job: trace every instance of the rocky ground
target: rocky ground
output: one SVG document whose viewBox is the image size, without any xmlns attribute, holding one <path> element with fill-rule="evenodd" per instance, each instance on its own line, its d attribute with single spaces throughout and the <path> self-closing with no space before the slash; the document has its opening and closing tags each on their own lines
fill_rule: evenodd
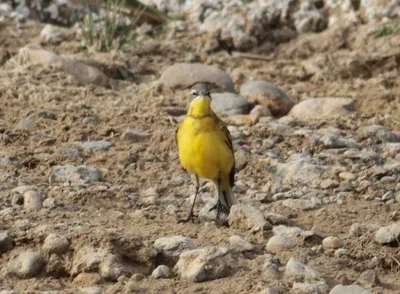
<svg viewBox="0 0 400 294">
<path fill-rule="evenodd" d="M 214 41 L 216 36 L 189 29 L 181 22 L 172 24 L 162 33 L 124 52 L 102 53 L 84 50 L 78 30 L 48 27 L 43 34 L 45 24 L 2 17 L 0 89 L 0 293 L 333 293 L 400 293 L 400 121 L 399 34 L 396 20 L 344 26 L 333 25 L 319 33 L 306 33 L 279 45 L 254 49 L 252 59 L 204 46 Z M 213 107 L 228 124 L 233 140 L 237 168 L 235 194 L 240 204 L 224 217 L 226 225 L 217 225 L 206 208 L 212 206 L 214 191 L 212 185 L 204 181 L 196 208 L 199 222 L 183 224 L 176 221 L 186 214 L 195 190 L 190 177 L 180 168 L 174 136 L 176 123 L 183 119 L 188 98 L 187 85 L 200 80 L 214 82 Z M 382 33 L 382 27 L 395 28 L 389 33 Z"/>
</svg>

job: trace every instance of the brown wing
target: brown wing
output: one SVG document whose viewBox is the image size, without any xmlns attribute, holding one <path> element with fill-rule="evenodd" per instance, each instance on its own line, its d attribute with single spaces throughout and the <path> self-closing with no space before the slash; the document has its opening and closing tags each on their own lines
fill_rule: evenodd
<svg viewBox="0 0 400 294">
<path fill-rule="evenodd" d="M 225 138 L 225 142 L 230 149 L 233 155 L 234 161 L 233 167 L 232 168 L 230 172 L 230 186 L 232 187 L 234 186 L 235 168 L 235 160 L 233 147 L 231 135 L 225 123 L 213 112 L 212 111 L 212 115 L 216 120 L 217 121 L 220 128 L 224 134 Z"/>
</svg>

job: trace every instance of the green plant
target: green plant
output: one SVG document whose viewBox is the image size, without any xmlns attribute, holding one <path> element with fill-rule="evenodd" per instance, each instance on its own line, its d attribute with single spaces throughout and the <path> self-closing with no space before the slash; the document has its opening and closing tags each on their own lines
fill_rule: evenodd
<svg viewBox="0 0 400 294">
<path fill-rule="evenodd" d="M 136 36 L 134 31 L 143 12 L 144 12 L 145 6 L 139 3 L 138 8 L 133 16 L 130 18 L 125 17 L 123 13 L 126 1 L 124 0 L 107 0 L 104 9 L 98 9 L 98 13 L 94 12 L 87 1 L 86 5 L 88 11 L 80 25 L 85 42 L 85 47 L 93 49 L 97 51 L 106 51 L 119 50 L 125 45 L 134 41 Z M 101 7 L 98 0 L 96 7 Z M 102 11 L 104 12 L 102 16 Z"/>
</svg>

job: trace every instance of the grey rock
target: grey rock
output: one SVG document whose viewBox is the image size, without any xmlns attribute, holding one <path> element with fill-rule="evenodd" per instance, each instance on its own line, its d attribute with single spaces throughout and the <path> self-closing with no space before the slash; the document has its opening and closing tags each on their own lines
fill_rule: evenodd
<svg viewBox="0 0 400 294">
<path fill-rule="evenodd" d="M 359 145 L 356 140 L 350 138 L 350 139 L 345 138 L 341 136 L 324 136 L 320 138 L 320 140 L 324 145 L 327 148 L 333 149 L 334 148 L 359 148 Z"/>
<path fill-rule="evenodd" d="M 396 202 L 400 203 L 400 191 L 398 192 L 397 192 L 395 197 L 396 201 Z"/>
<path fill-rule="evenodd" d="M 235 228 L 243 228 L 248 230 L 257 231 L 264 230 L 268 224 L 267 223 L 261 211 L 254 207 L 249 205 L 241 204 L 234 204 L 231 208 L 228 218 L 228 222 L 230 227 Z"/>
<path fill-rule="evenodd" d="M 196 282 L 200 282 L 204 281 L 217 279 L 225 277 L 228 275 L 228 269 L 226 257 L 228 250 L 225 248 L 211 247 L 209 248 L 205 248 L 186 251 L 180 254 L 179 260 L 175 266 L 174 269 L 180 277 L 180 278 Z"/>
<path fill-rule="evenodd" d="M 140 142 L 144 142 L 151 138 L 151 134 L 147 132 L 143 131 L 139 129 L 131 128 L 126 129 L 121 136 L 123 140 L 125 140 L 136 143 Z"/>
<path fill-rule="evenodd" d="M 350 285 L 346 286 L 342 285 L 337 285 L 328 293 L 331 294 L 370 294 L 372 293 L 366 290 L 362 287 L 358 285 Z"/>
<path fill-rule="evenodd" d="M 246 167 L 250 158 L 250 153 L 248 149 L 244 148 L 238 148 L 238 149 L 235 153 L 235 161 L 236 169 L 239 170 L 240 170 Z"/>
<path fill-rule="evenodd" d="M 165 210 L 165 213 L 171 215 L 175 215 L 178 211 L 178 207 L 173 204 L 169 204 L 169 206 L 168 204 Z"/>
<path fill-rule="evenodd" d="M 348 256 L 349 254 L 349 250 L 348 250 L 344 248 L 340 248 L 338 249 L 334 252 L 334 256 L 338 258 L 339 258 L 343 256 Z"/>
<path fill-rule="evenodd" d="M 108 141 L 103 140 L 99 140 L 97 141 L 91 141 L 79 142 L 75 142 L 73 143 L 74 145 L 84 149 L 87 150 L 104 151 L 108 151 L 114 144 Z"/>
<path fill-rule="evenodd" d="M 51 198 L 47 198 L 43 201 L 42 205 L 44 205 L 42 206 L 48 209 L 55 209 L 57 206 L 57 201 L 53 198 L 49 197 Z"/>
<path fill-rule="evenodd" d="M 279 263 L 275 263 L 275 262 L 271 260 L 268 260 L 263 264 L 262 269 L 262 278 L 266 281 L 275 281 L 281 279 L 282 275 L 282 274 L 279 269 Z"/>
<path fill-rule="evenodd" d="M 327 169 L 326 167 L 321 165 L 317 159 L 306 157 L 300 154 L 293 154 L 290 158 L 286 163 L 273 162 L 269 165 L 268 170 L 274 177 L 278 181 L 288 185 L 295 184 L 308 184 L 313 182 L 321 177 L 321 176 Z"/>
<path fill-rule="evenodd" d="M 23 167 L 23 165 L 16 160 L 9 157 L 2 157 L 4 158 L 0 158 L 0 166 L 9 167 L 11 167 L 19 169 Z"/>
<path fill-rule="evenodd" d="M 352 183 L 350 182 L 341 182 L 339 187 L 339 191 L 342 192 L 350 192 L 354 190 L 354 187 Z"/>
<path fill-rule="evenodd" d="M 215 209 L 217 198 L 213 198 L 213 199 L 209 201 L 203 206 L 199 212 L 199 220 L 203 222 L 207 222 L 216 221 L 217 215 L 217 209 Z M 218 221 L 222 223 L 225 223 L 228 217 L 228 216 L 225 212 L 221 211 L 220 211 L 218 215 Z"/>
<path fill-rule="evenodd" d="M 266 249 L 271 252 L 276 253 L 283 250 L 287 250 L 296 247 L 297 243 L 295 239 L 286 236 L 282 236 L 278 235 L 279 236 L 274 236 L 269 239 L 266 245 Z"/>
<path fill-rule="evenodd" d="M 55 155 L 59 157 L 66 158 L 77 158 L 81 156 L 81 154 L 79 150 L 75 148 L 69 147 L 60 147 L 55 150 Z"/>
<path fill-rule="evenodd" d="M 262 105 L 271 111 L 272 115 L 277 116 L 283 116 L 287 114 L 293 106 L 295 104 L 285 92 L 275 85 L 269 82 L 261 80 L 252 80 L 254 81 L 249 81 L 243 85 L 240 90 L 240 94 L 244 97 L 251 102 L 256 102 Z"/>
<path fill-rule="evenodd" d="M 358 131 L 362 137 L 367 138 L 375 138 L 383 142 L 397 142 L 398 140 L 397 136 L 390 131 L 389 129 L 384 126 L 380 125 L 371 125 L 369 126 L 364 126 L 359 128 Z"/>
<path fill-rule="evenodd" d="M 322 245 L 324 249 L 336 249 L 342 246 L 342 241 L 337 237 L 333 236 L 329 236 L 329 237 L 324 238 L 322 242 Z"/>
<path fill-rule="evenodd" d="M 62 254 L 66 253 L 69 249 L 70 243 L 67 237 L 60 235 L 53 234 L 49 234 L 44 241 L 44 243 L 42 249 L 46 252 L 50 254 Z"/>
<path fill-rule="evenodd" d="M 12 247 L 13 239 L 9 236 L 8 231 L 0 231 L 0 255 L 4 253 L 10 249 Z"/>
<path fill-rule="evenodd" d="M 78 294 L 102 294 L 103 292 L 101 288 L 100 287 L 92 286 L 90 287 L 80 287 L 76 290 L 78 290 Z"/>
<path fill-rule="evenodd" d="M 318 280 L 320 278 L 320 274 L 315 271 L 310 267 L 293 258 L 289 259 L 289 260 L 286 265 L 285 272 L 285 276 L 293 279 L 298 282 Z"/>
<path fill-rule="evenodd" d="M 171 276 L 169 267 L 164 265 L 161 265 L 154 269 L 151 275 L 156 279 L 165 278 L 169 278 Z"/>
<path fill-rule="evenodd" d="M 293 283 L 293 287 L 294 293 L 299 294 L 326 294 L 329 292 L 329 287 L 325 282 L 321 281 L 322 282 L 312 283 L 296 283 L 298 282 Z"/>
<path fill-rule="evenodd" d="M 55 181 L 71 182 L 75 183 L 76 182 L 82 182 L 87 183 L 85 182 L 100 181 L 104 181 L 103 175 L 101 173 L 97 168 L 83 165 L 79 166 L 70 165 L 69 163 L 65 165 L 59 165 L 53 166 L 52 171 L 52 176 Z"/>
<path fill-rule="evenodd" d="M 228 92 L 226 93 L 211 93 L 212 99 L 211 106 L 214 111 L 218 113 L 221 112 L 225 112 L 230 115 L 240 114 L 244 114 L 249 112 L 249 103 L 241 96 L 237 94 Z"/>
<path fill-rule="evenodd" d="M 38 275 L 42 269 L 44 265 L 44 261 L 43 256 L 38 252 L 30 251 L 26 251 L 19 254 L 16 258 L 12 259 L 8 262 L 8 271 L 13 274 L 14 274 L 20 278 L 30 278 L 34 277 Z"/>
<path fill-rule="evenodd" d="M 160 263 L 168 265 L 174 265 L 177 261 L 181 253 L 185 251 L 190 250 L 197 249 L 197 247 L 194 243 L 190 238 L 178 235 L 178 236 L 163 237 L 158 239 L 154 241 L 153 248 L 158 252 L 158 256 Z"/>
<path fill-rule="evenodd" d="M 27 191 L 23 194 L 24 202 L 24 209 L 30 211 L 40 210 L 42 208 L 43 198 L 42 194 L 40 192 L 32 190 L 28 191 Z"/>
<path fill-rule="evenodd" d="M 282 236 L 292 238 L 300 237 L 304 235 L 305 231 L 302 229 L 298 227 L 290 227 L 283 225 L 279 225 L 274 227 L 273 227 L 272 231 L 275 236 Z"/>
<path fill-rule="evenodd" d="M 270 287 L 266 288 L 258 292 L 258 294 L 279 294 L 279 292 L 278 292 L 272 288 L 268 288 Z"/>
<path fill-rule="evenodd" d="M 248 251 L 252 251 L 254 249 L 254 245 L 253 245 L 242 237 L 238 235 L 232 235 L 229 239 L 230 245 L 236 250 L 240 252 Z"/>
<path fill-rule="evenodd" d="M 21 129 L 30 129 L 34 127 L 35 127 L 36 123 L 35 120 L 28 118 L 22 118 L 18 123 L 18 128 Z"/>
<path fill-rule="evenodd" d="M 354 100 L 350 98 L 314 98 L 310 99 L 304 100 L 294 105 L 289 114 L 289 115 L 294 117 L 300 120 L 306 120 L 329 119 L 335 117 L 343 117 L 348 116 L 354 112 L 355 108 L 354 104 Z"/>
<path fill-rule="evenodd" d="M 293 209 L 301 210 L 305 211 L 315 209 L 319 207 L 322 203 L 318 198 L 312 197 L 314 198 L 308 199 L 287 199 L 282 202 L 282 205 Z"/>
<path fill-rule="evenodd" d="M 18 294 L 20 293 L 13 290 L 0 290 L 0 294 Z"/>
<path fill-rule="evenodd" d="M 400 154 L 400 143 L 389 143 L 391 142 L 382 144 L 382 148 L 383 152 L 384 152 L 389 155 L 393 157 L 394 157 L 399 154 Z"/>
<path fill-rule="evenodd" d="M 289 219 L 287 217 L 277 213 L 269 212 L 265 214 L 265 219 L 269 221 L 270 223 L 274 225 L 287 224 L 289 223 Z"/>
<path fill-rule="evenodd" d="M 381 244 L 389 244 L 395 242 L 398 244 L 400 243 L 400 222 L 398 222 L 392 224 L 388 226 L 382 227 L 376 232 L 375 238 L 376 242 L 380 243 Z"/>
<path fill-rule="evenodd" d="M 354 173 L 348 172 L 340 172 L 339 174 L 339 178 L 340 178 L 346 181 L 351 181 L 356 179 L 357 177 Z"/>
<path fill-rule="evenodd" d="M 365 233 L 377 230 L 379 229 L 379 226 L 376 224 L 366 223 L 360 224 L 362 223 L 355 223 L 353 224 L 352 224 L 349 231 L 349 235 L 352 236 L 356 237 L 360 236 Z"/>
<path fill-rule="evenodd" d="M 367 270 L 362 273 L 361 274 L 357 280 L 359 284 L 365 287 L 369 288 L 375 286 L 379 284 L 379 279 L 377 274 L 376 271 L 371 269 L 372 270 Z"/>
<path fill-rule="evenodd" d="M 108 251 L 102 248 L 97 248 L 97 249 L 88 246 L 84 246 L 75 252 L 72 262 L 70 273 L 73 277 L 83 272 L 92 272 L 98 270 L 100 265 L 106 258 Z"/>
<path fill-rule="evenodd" d="M 327 180 L 323 180 L 320 185 L 322 189 L 329 189 L 336 188 L 341 184 L 338 181 L 329 179 L 325 179 Z"/>
<path fill-rule="evenodd" d="M 391 191 L 386 192 L 382 197 L 383 202 L 384 201 L 388 201 L 394 199 L 395 199 L 395 194 Z"/>
<path fill-rule="evenodd" d="M 100 274 L 104 279 L 113 281 L 117 281 L 119 277 L 124 276 L 131 274 L 131 269 L 126 266 L 125 265 L 120 257 L 114 254 L 110 253 L 108 253 L 102 261 L 99 267 L 99 272 Z"/>
<path fill-rule="evenodd" d="M 224 91 L 230 92 L 234 92 L 234 84 L 230 76 L 224 71 L 217 67 L 203 64 L 195 63 L 177 63 L 165 69 L 161 76 L 160 80 L 160 84 L 170 89 L 181 88 L 187 88 L 197 83 L 203 82 L 204 83 L 210 83 L 215 85 Z"/>
</svg>

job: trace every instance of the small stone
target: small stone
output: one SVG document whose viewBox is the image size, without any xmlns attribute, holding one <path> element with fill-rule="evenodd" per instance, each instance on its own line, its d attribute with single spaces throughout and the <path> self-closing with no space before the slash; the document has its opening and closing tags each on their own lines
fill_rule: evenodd
<svg viewBox="0 0 400 294">
<path fill-rule="evenodd" d="M 93 286 L 89 287 L 81 287 L 76 290 L 78 290 L 78 294 L 101 294 L 103 293 L 101 288 L 100 287 L 96 287 Z"/>
<path fill-rule="evenodd" d="M 249 205 L 241 204 L 236 204 L 231 207 L 230 213 L 228 217 L 228 222 L 230 227 L 235 228 L 244 228 L 248 230 L 257 231 L 264 230 L 268 225 L 261 211 L 254 207 Z"/>
<path fill-rule="evenodd" d="M 33 119 L 27 118 L 21 118 L 18 123 L 18 128 L 21 129 L 32 129 L 36 124 L 36 123 Z"/>
<path fill-rule="evenodd" d="M 287 224 L 289 223 L 289 219 L 287 217 L 277 213 L 270 212 L 265 214 L 265 219 L 267 219 L 270 223 L 274 225 Z"/>
<path fill-rule="evenodd" d="M 65 236 L 53 234 L 49 234 L 46 238 L 42 247 L 44 251 L 50 254 L 62 254 L 66 253 L 69 249 L 70 243 L 68 239 Z"/>
<path fill-rule="evenodd" d="M 55 209 L 57 206 L 57 202 L 54 198 L 48 197 L 50 198 L 45 199 L 42 204 L 43 206 L 44 207 L 51 210 L 51 209 Z"/>
<path fill-rule="evenodd" d="M 65 37 L 63 30 L 57 26 L 49 24 L 46 24 L 43 28 L 40 33 L 40 37 L 46 42 L 52 44 L 56 44 L 61 42 Z"/>
<path fill-rule="evenodd" d="M 153 270 L 152 275 L 155 279 L 165 278 L 169 278 L 170 276 L 170 271 L 169 267 L 164 265 L 160 265 L 155 269 Z"/>
<path fill-rule="evenodd" d="M 386 192 L 382 197 L 383 202 L 384 201 L 388 201 L 394 199 L 395 199 L 395 194 L 391 191 Z"/>
<path fill-rule="evenodd" d="M 375 286 L 379 284 L 379 279 L 375 270 L 366 270 L 360 275 L 357 281 L 361 285 L 368 288 Z"/>
<path fill-rule="evenodd" d="M 287 250 L 296 247 L 297 243 L 293 238 L 288 237 L 284 236 L 281 236 L 277 235 L 279 236 L 274 236 L 269 239 L 266 246 L 266 249 L 271 252 L 276 253 L 283 250 Z"/>
<path fill-rule="evenodd" d="M 314 98 L 310 99 L 304 100 L 294 105 L 289 114 L 289 115 L 294 117 L 300 120 L 307 120 L 326 119 L 330 119 L 334 117 L 345 117 L 350 115 L 355 109 L 354 100 L 350 98 Z"/>
<path fill-rule="evenodd" d="M 336 188 L 338 187 L 340 183 L 338 181 L 334 180 L 326 179 L 327 180 L 323 180 L 320 185 L 322 189 L 329 189 Z"/>
<path fill-rule="evenodd" d="M 308 294 L 315 293 L 317 294 L 328 293 L 329 289 L 329 287 L 326 283 L 321 281 L 322 282 L 314 283 L 296 283 L 298 282 L 293 283 L 293 287 L 294 293 L 299 294 Z"/>
<path fill-rule="evenodd" d="M 240 90 L 241 95 L 253 103 L 256 102 L 262 105 L 271 111 L 272 115 L 280 117 L 286 115 L 295 104 L 284 91 L 272 83 L 266 81 L 260 80 L 252 80 L 254 81 L 249 81 L 243 85 Z"/>
<path fill-rule="evenodd" d="M 398 141 L 397 136 L 392 133 L 389 129 L 384 126 L 380 125 L 372 125 L 368 126 L 363 126 L 358 129 L 358 131 L 364 139 L 365 138 L 374 138 L 379 140 L 382 142 L 394 142 Z"/>
<path fill-rule="evenodd" d="M 0 166 L 8 167 L 12 167 L 18 169 L 22 168 L 24 166 L 16 160 L 9 157 L 2 157 L 4 158 L 0 158 Z"/>
<path fill-rule="evenodd" d="M 108 151 L 114 144 L 108 141 L 103 140 L 100 140 L 96 141 L 91 141 L 79 142 L 75 142 L 73 143 L 74 145 L 86 150 L 101 151 Z"/>
<path fill-rule="evenodd" d="M 396 202 L 400 203 L 400 191 L 398 192 L 397 192 L 395 197 L 396 201 Z"/>
<path fill-rule="evenodd" d="M 354 187 L 352 183 L 350 182 L 341 182 L 339 187 L 339 191 L 342 192 L 349 192 L 353 191 Z"/>
<path fill-rule="evenodd" d="M 264 289 L 258 292 L 258 294 L 278 294 L 280 293 L 275 290 L 271 288 L 267 288 L 265 289 Z"/>
<path fill-rule="evenodd" d="M 345 138 L 341 136 L 331 135 L 326 135 L 322 137 L 321 136 L 320 140 L 324 145 L 325 147 L 329 149 L 340 148 L 359 148 L 359 146 L 356 140 L 350 138 L 350 139 Z"/>
<path fill-rule="evenodd" d="M 226 93 L 211 93 L 212 98 L 211 107 L 216 113 L 225 112 L 230 115 L 243 114 L 248 113 L 249 109 L 249 105 L 247 101 L 241 96 L 234 93 Z"/>
<path fill-rule="evenodd" d="M 147 132 L 140 130 L 141 129 L 128 128 L 128 129 L 124 131 L 124 132 L 121 136 L 123 140 L 126 140 L 134 143 L 143 142 L 147 141 L 150 137 L 151 139 L 151 134 Z"/>
<path fill-rule="evenodd" d="M 39 210 L 42 208 L 43 198 L 42 194 L 40 192 L 32 190 L 25 192 L 23 196 L 24 200 L 24 209 L 30 211 Z"/>
<path fill-rule="evenodd" d="M 178 235 L 178 236 L 163 237 L 158 239 L 154 242 L 153 247 L 158 253 L 158 258 L 160 263 L 168 265 L 174 265 L 177 261 L 181 253 L 188 250 L 196 249 L 198 247 L 194 243 L 190 238 Z"/>
<path fill-rule="evenodd" d="M 366 224 L 355 223 L 350 227 L 349 234 L 351 236 L 357 237 L 367 232 L 369 232 L 374 231 L 379 229 L 379 226 L 375 224 L 366 223 Z"/>
<path fill-rule="evenodd" d="M 229 241 L 232 247 L 233 247 L 238 251 L 240 252 L 251 251 L 254 249 L 254 245 L 253 245 L 242 237 L 238 235 L 234 235 L 229 238 Z"/>
<path fill-rule="evenodd" d="M 370 294 L 372 293 L 357 285 L 350 285 L 346 286 L 342 285 L 337 285 L 328 293 L 331 294 Z"/>
<path fill-rule="evenodd" d="M 100 171 L 97 168 L 83 165 L 79 166 L 75 166 L 68 164 L 64 165 L 59 165 L 53 166 L 52 171 L 52 179 L 56 181 L 68 182 L 79 183 L 84 183 L 96 181 L 100 181 L 100 182 L 104 181 L 104 178 Z"/>
<path fill-rule="evenodd" d="M 342 246 L 342 242 L 338 237 L 332 236 L 330 236 L 323 239 L 322 244 L 324 249 L 336 249 Z"/>
<path fill-rule="evenodd" d="M 320 200 L 314 197 L 310 200 L 311 199 L 287 199 L 282 202 L 282 205 L 293 209 L 296 209 L 305 211 L 314 209 L 319 207 L 322 203 Z"/>
<path fill-rule="evenodd" d="M 166 214 L 171 215 L 175 215 L 178 211 L 179 210 L 178 207 L 173 204 L 170 204 L 166 207 L 165 212 Z"/>
<path fill-rule="evenodd" d="M 203 64 L 195 63 L 177 63 L 165 69 L 161 76 L 160 80 L 160 84 L 165 87 L 170 89 L 181 88 L 188 88 L 200 82 L 213 84 L 220 88 L 221 90 L 234 93 L 234 84 L 230 76 L 225 72 L 216 66 L 212 66 Z"/>
<path fill-rule="evenodd" d="M 213 199 L 207 202 L 201 209 L 198 216 L 199 220 L 203 222 L 210 222 L 217 221 L 221 223 L 226 223 L 228 216 L 224 211 L 220 211 L 218 215 L 218 220 L 216 220 L 217 216 L 217 209 L 215 209 L 216 205 L 217 198 L 213 198 Z"/>
<path fill-rule="evenodd" d="M 136 281 L 140 281 L 144 279 L 145 277 L 145 275 L 141 273 L 136 273 L 132 275 L 130 279 L 130 280 L 138 282 Z"/>
<path fill-rule="evenodd" d="M 66 158 L 79 158 L 81 155 L 80 151 L 78 149 L 70 147 L 60 147 L 55 150 L 55 154 L 57 157 Z"/>
<path fill-rule="evenodd" d="M 0 231 L 0 255 L 4 253 L 10 249 L 12 247 L 13 239 L 9 236 L 8 231 Z"/>
<path fill-rule="evenodd" d="M 301 282 L 306 280 L 308 281 L 315 280 L 319 278 L 319 274 L 312 269 L 312 268 L 305 264 L 304 264 L 293 258 L 292 258 L 287 262 L 285 272 L 285 276 L 292 278 L 296 281 L 297 281 Z"/>
<path fill-rule="evenodd" d="M 343 248 L 340 248 L 336 250 L 334 254 L 335 257 L 339 258 L 343 256 L 347 256 L 349 255 L 349 251 L 347 249 Z"/>
<path fill-rule="evenodd" d="M 102 276 L 98 273 L 90 273 L 82 272 L 75 277 L 73 281 L 74 284 L 79 285 L 94 286 L 92 285 L 100 284 L 103 280 Z"/>
<path fill-rule="evenodd" d="M 200 282 L 204 281 L 217 279 L 225 277 L 228 275 L 228 267 L 225 257 L 229 251 L 225 248 L 211 247 L 207 248 L 197 249 L 186 251 L 180 254 L 179 259 L 174 269 L 181 278 L 196 282 Z"/>
<path fill-rule="evenodd" d="M 350 172 L 340 172 L 339 175 L 340 178 L 346 181 L 352 181 L 356 179 L 357 177 L 356 175 Z"/>
<path fill-rule="evenodd" d="M 21 278 L 31 278 L 37 276 L 43 268 L 44 264 L 43 256 L 38 252 L 30 251 L 26 251 L 21 253 L 16 257 L 8 262 L 8 268 L 9 272 L 14 274 Z"/>
<path fill-rule="evenodd" d="M 396 243 L 396 245 L 400 243 L 400 222 L 398 222 L 392 224 L 388 226 L 382 227 L 376 232 L 375 238 L 376 242 L 380 243 L 381 244 L 387 244 Z"/>
</svg>

